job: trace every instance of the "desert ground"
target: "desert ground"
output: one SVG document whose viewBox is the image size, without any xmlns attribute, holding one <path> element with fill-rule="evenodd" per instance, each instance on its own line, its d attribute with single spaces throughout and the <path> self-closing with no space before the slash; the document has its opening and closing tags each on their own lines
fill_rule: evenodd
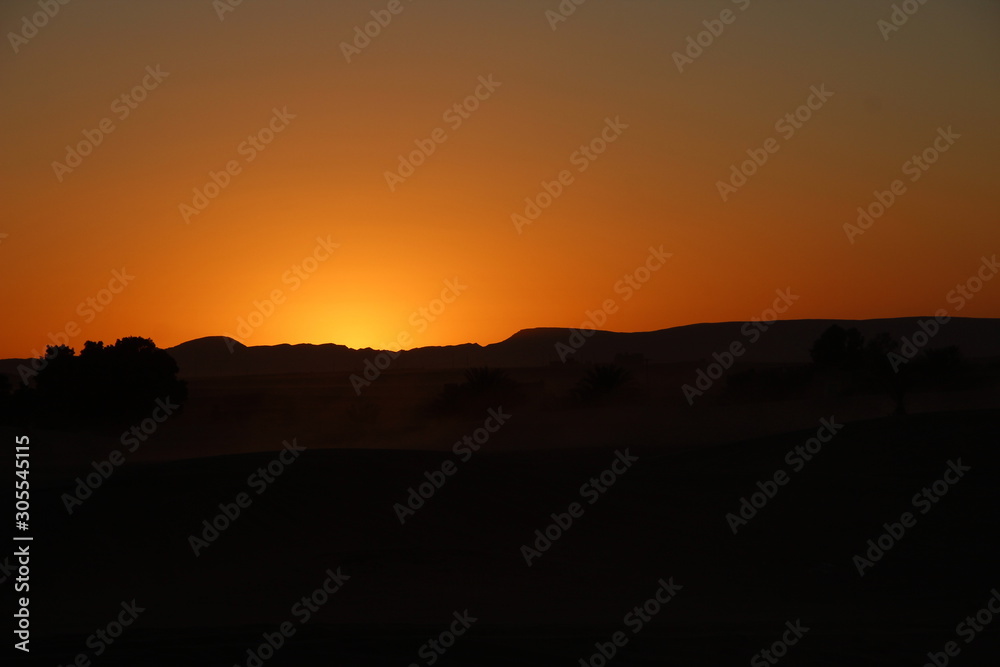
<svg viewBox="0 0 1000 667">
<path fill-rule="evenodd" d="M 898 414 L 891 399 L 878 391 L 844 394 L 830 377 L 813 378 L 781 391 L 729 381 L 689 405 L 677 388 L 693 374 L 692 364 L 640 364 L 618 394 L 586 401 L 574 391 L 585 368 L 569 365 L 504 370 L 517 387 L 455 406 L 440 398 L 463 380 L 460 370 L 388 372 L 357 397 L 347 372 L 189 379 L 189 398 L 131 453 L 117 435 L 29 429 L 36 468 L 35 596 L 53 603 L 35 608 L 39 655 L 65 666 L 84 653 L 97 664 L 253 664 L 267 634 L 290 622 L 295 631 L 263 664 L 440 665 L 599 665 L 617 631 L 625 638 L 608 665 L 722 665 L 756 661 L 797 622 L 808 629 L 781 661 L 790 665 L 921 665 L 950 641 L 959 643 L 961 665 L 990 664 L 1000 641 L 996 627 L 986 627 L 967 645 L 955 626 L 985 605 L 999 580 L 1000 542 L 997 538 L 1000 392 L 992 364 L 948 390 L 913 391 Z M 131 600 L 146 611 L 97 657 L 87 638 Z M 860 575 L 855 559 L 909 510 L 915 523 Z M 116 449 L 125 461 L 69 513 L 66 497 Z M 324 584 L 329 572 L 347 576 L 308 620 L 294 604 Z M 465 611 L 477 620 L 440 655 L 427 647 Z M 506 418 L 476 451 L 452 446 L 485 425 L 491 406 Z M 914 504 L 914 496 L 941 479 L 953 462 L 969 468 L 935 500 Z M 654 596 L 664 582 L 676 586 L 673 596 L 642 624 L 628 613 Z M 743 499 L 769 487 L 765 504 L 732 530 Z M 298 446 L 266 485 L 252 475 L 279 459 L 285 441 Z M 411 512 L 402 512 L 411 490 L 436 478 L 441 483 Z M 827 441 L 807 461 L 788 457 L 819 434 Z M 251 500 L 229 521 L 217 517 L 243 493 Z M 566 516 L 575 502 L 578 516 L 557 531 L 552 514 Z M 226 526 L 207 540 L 203 520 Z M 556 540 L 535 542 L 547 526 Z M 524 546 L 538 552 L 527 563 Z"/>
</svg>

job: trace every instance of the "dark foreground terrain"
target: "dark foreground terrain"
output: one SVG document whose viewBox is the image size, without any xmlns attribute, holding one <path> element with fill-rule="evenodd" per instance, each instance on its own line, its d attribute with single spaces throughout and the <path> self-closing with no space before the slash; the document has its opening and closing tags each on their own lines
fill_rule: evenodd
<svg viewBox="0 0 1000 667">
<path fill-rule="evenodd" d="M 91 458 L 45 467 L 45 454 L 57 437 L 43 432 L 33 435 L 35 540 L 32 545 L 32 653 L 39 664 L 70 665 L 81 653 L 95 665 L 603 665 L 602 646 L 612 665 L 674 665 L 775 664 L 796 665 L 923 665 L 953 641 L 958 652 L 949 665 L 995 665 L 1000 654 L 1000 616 L 974 632 L 958 625 L 985 607 L 999 584 L 1000 410 L 970 410 L 848 421 L 809 461 L 785 455 L 817 434 L 820 422 L 805 430 L 723 445 L 667 448 L 624 435 L 602 447 L 524 450 L 505 442 L 503 428 L 467 461 L 449 451 L 306 448 L 265 485 L 250 476 L 279 457 L 276 451 L 166 462 L 131 462 L 120 468 L 69 515 L 63 503 Z M 401 525 L 394 507 L 447 461 L 455 464 L 439 489 Z M 195 555 L 190 540 L 243 492 L 250 503 Z M 774 495 L 734 535 L 728 515 L 759 490 L 758 481 Z M 117 619 L 132 600 L 144 611 L 110 643 L 88 637 Z M 329 572 L 340 575 L 340 588 L 308 615 L 299 602 L 323 586 Z M 536 536 L 576 502 L 578 516 L 546 547 Z M 881 539 L 886 551 L 860 574 L 855 559 L 888 529 L 901 536 Z M 603 492 L 583 486 L 619 459 L 633 457 Z M 477 620 L 452 643 L 446 634 L 458 612 Z M 291 635 L 274 654 L 259 647 L 284 624 Z M 521 545 L 540 548 L 528 567 Z M 767 485 L 782 470 L 787 484 Z M 448 442 L 477 427 L 474 419 Z M 646 604 L 645 621 L 632 610 Z"/>
</svg>

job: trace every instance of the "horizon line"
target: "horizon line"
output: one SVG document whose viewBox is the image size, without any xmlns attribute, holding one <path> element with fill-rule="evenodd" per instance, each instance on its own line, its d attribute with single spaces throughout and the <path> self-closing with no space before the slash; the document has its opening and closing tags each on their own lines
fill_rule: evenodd
<svg viewBox="0 0 1000 667">
<path fill-rule="evenodd" d="M 649 334 L 695 326 L 722 325 L 741 325 L 753 322 L 763 322 L 769 326 L 781 322 L 789 323 L 798 322 L 864 322 L 932 318 L 938 317 L 936 315 L 913 315 L 856 319 L 846 318 L 811 318 L 781 319 L 765 321 L 754 318 L 747 320 L 728 320 L 690 323 L 657 329 L 637 331 L 619 331 L 582 327 L 552 326 L 538 326 L 519 329 L 505 338 L 489 343 L 467 342 L 422 345 L 406 348 L 373 347 L 369 346 L 356 348 L 330 341 L 317 343 L 311 342 L 284 342 L 249 345 L 232 336 L 224 334 L 212 334 L 196 337 L 163 347 L 156 345 L 160 349 L 167 350 L 200 340 L 213 339 L 230 340 L 248 349 L 264 347 L 291 346 L 318 346 L 333 345 L 360 352 L 369 351 L 380 351 L 401 352 L 432 348 L 456 347 L 470 345 L 481 347 L 487 347 L 505 342 L 526 331 L 550 330 L 583 331 L 620 335 L 634 335 Z M 956 319 L 969 320 L 997 320 L 999 317 L 949 316 L 948 320 Z M 0 357 L 0 361 L 31 359 L 38 357 Z M 45 343 L 46 349 L 55 343 Z M 117 340 L 128 336 L 119 336 Z M 86 339 L 84 343 L 94 340 Z M 66 346 L 75 349 L 71 344 Z M 39 352 L 38 356 L 45 356 Z"/>
</svg>

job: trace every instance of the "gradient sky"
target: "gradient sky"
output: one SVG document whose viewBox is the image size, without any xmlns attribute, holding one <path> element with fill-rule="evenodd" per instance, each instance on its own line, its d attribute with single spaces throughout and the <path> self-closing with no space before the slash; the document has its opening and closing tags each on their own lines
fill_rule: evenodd
<svg viewBox="0 0 1000 667">
<path fill-rule="evenodd" d="M 2 113 L 0 267 L 4 296 L 0 357 L 30 356 L 73 322 L 70 345 L 142 334 L 165 347 L 205 335 L 236 334 L 238 321 L 277 288 L 286 300 L 244 340 L 248 344 L 327 342 L 384 348 L 406 331 L 415 345 L 497 342 L 528 326 L 578 326 L 608 298 L 619 307 L 601 328 L 639 332 L 698 322 L 750 319 L 770 306 L 779 287 L 801 297 L 783 318 L 865 318 L 926 315 L 946 306 L 946 294 L 1000 249 L 995 161 L 1000 153 L 1000 2 L 983 0 L 929 1 L 886 41 L 876 22 L 891 15 L 892 2 L 750 0 L 676 1 L 630 0 L 587 2 L 553 30 L 546 15 L 559 1 L 402 0 L 403 10 L 348 64 L 340 46 L 389 1 L 245 0 L 220 20 L 212 1 L 70 1 L 15 52 L 11 40 L 39 5 L 17 0 L 0 8 Z M 849 241 L 843 227 L 897 178 L 907 190 L 864 234 Z M 536 221 L 518 231 L 510 218 L 564 169 L 575 179 Z M 781 148 L 725 202 L 716 184 L 772 136 Z M 185 222 L 178 208 L 232 159 L 242 169 L 202 213 Z M 448 139 L 392 192 L 384 175 L 438 127 Z M 962 137 L 915 183 L 901 169 L 948 126 Z M 736 18 L 680 73 L 673 54 L 727 8 Z M 614 285 L 661 245 L 673 256 L 627 302 Z M 629 126 L 582 174 L 570 159 L 575 150 L 598 136 L 609 116 Z M 811 87 L 824 85 L 834 95 L 787 141 L 774 123 L 807 101 Z M 53 167 L 106 117 L 116 128 L 60 182 Z M 490 75 L 502 85 L 454 130 L 442 116 Z M 296 115 L 250 163 L 238 146 L 269 123 L 275 107 Z M 319 236 L 340 245 L 297 290 L 282 275 L 313 252 Z M 170 74 L 122 119 L 111 104 L 157 66 Z M 429 305 L 454 277 L 468 288 L 423 328 L 410 315 Z M 82 307 L 122 268 L 135 277 L 99 314 Z M 1000 317 L 1000 282 L 987 286 L 959 315 Z"/>
</svg>

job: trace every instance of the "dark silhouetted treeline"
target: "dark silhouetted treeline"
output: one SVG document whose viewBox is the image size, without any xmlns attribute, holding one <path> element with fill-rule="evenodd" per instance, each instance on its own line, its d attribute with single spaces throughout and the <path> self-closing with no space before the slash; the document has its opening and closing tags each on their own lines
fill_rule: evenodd
<svg viewBox="0 0 1000 667">
<path fill-rule="evenodd" d="M 87 341 L 78 355 L 73 348 L 65 346 L 48 346 L 45 355 L 20 369 L 20 378 L 14 381 L 4 375 L 0 381 L 0 420 L 9 425 L 105 431 L 121 428 L 149 416 L 158 398 L 181 404 L 187 396 L 187 384 L 177 378 L 179 369 L 173 358 L 148 338 L 126 337 L 106 346 L 103 342 Z"/>
<path fill-rule="evenodd" d="M 888 333 L 881 333 L 868 340 L 855 328 L 845 329 L 838 325 L 831 325 L 810 347 L 811 365 L 785 366 L 745 370 L 733 374 L 728 381 L 730 393 L 752 395 L 758 398 L 789 398 L 802 393 L 809 386 L 818 386 L 827 393 L 846 395 L 881 393 L 892 398 L 897 413 L 904 413 L 906 396 L 916 391 L 957 389 L 962 383 L 967 370 L 957 347 L 906 349 Z"/>
</svg>

